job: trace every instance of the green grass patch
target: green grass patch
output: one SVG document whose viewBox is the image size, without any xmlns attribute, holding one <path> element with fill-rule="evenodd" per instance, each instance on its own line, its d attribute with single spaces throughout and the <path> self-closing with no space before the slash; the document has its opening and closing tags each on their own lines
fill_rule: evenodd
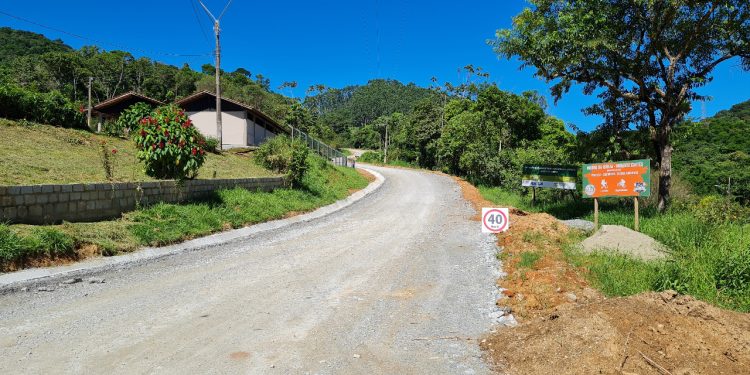
<svg viewBox="0 0 750 375">
<path fill-rule="evenodd" d="M 137 151 L 134 142 L 128 139 L 95 134 L 87 131 L 62 128 L 20 121 L 13 121 L 0 118 L 0 185 L 14 185 L 58 183 L 106 182 L 106 176 L 101 160 L 100 141 L 107 141 L 107 148 L 116 149 L 117 153 L 112 155 L 114 181 L 148 181 L 153 179 L 145 175 L 143 165 L 136 158 Z M 198 178 L 240 178 L 270 176 L 274 174 L 253 162 L 251 153 L 226 152 L 219 154 L 208 153 L 205 163 L 199 171 Z"/>
<path fill-rule="evenodd" d="M 575 265 L 587 268 L 593 285 L 609 296 L 625 296 L 647 291 L 657 291 L 672 289 L 719 306 L 750 313 L 750 225 L 742 222 L 715 222 L 700 219 L 691 209 L 683 206 L 674 208 L 663 214 L 650 207 L 644 208 L 641 213 L 641 231 L 667 246 L 671 254 L 671 260 L 646 262 L 621 255 L 605 253 L 583 254 L 575 250 L 575 245 L 583 238 L 575 236 L 564 250 L 569 261 Z M 578 201 L 570 198 L 546 199 L 532 207 L 528 197 L 496 188 L 480 187 L 480 191 L 485 198 L 499 205 L 508 205 L 532 212 L 547 212 L 561 219 L 577 218 L 593 220 L 593 204 L 587 200 Z M 633 211 L 627 200 L 610 199 L 602 201 L 599 220 L 602 225 L 619 225 L 633 227 Z M 528 234 L 529 242 L 533 241 L 533 234 Z"/>
<path fill-rule="evenodd" d="M 292 212 L 306 212 L 346 197 L 350 191 L 362 189 L 368 185 L 368 180 L 352 168 L 334 167 L 321 158 L 313 157 L 310 161 L 310 168 L 303 179 L 304 187 L 300 189 L 278 189 L 272 192 L 249 191 L 242 189 L 221 190 L 203 201 L 184 204 L 170 204 L 162 203 L 147 207 L 125 214 L 122 219 L 95 223 L 68 223 L 52 226 L 0 225 L 0 269 L 7 269 L 10 263 L 20 263 L 36 257 L 74 255 L 77 247 L 89 244 L 96 245 L 105 256 L 133 250 L 141 246 L 155 246 L 173 243 L 223 230 L 280 218 Z"/>
<path fill-rule="evenodd" d="M 534 268 L 536 263 L 542 256 L 542 254 L 538 252 L 521 252 L 520 255 L 520 259 L 518 265 L 519 268 Z"/>
</svg>

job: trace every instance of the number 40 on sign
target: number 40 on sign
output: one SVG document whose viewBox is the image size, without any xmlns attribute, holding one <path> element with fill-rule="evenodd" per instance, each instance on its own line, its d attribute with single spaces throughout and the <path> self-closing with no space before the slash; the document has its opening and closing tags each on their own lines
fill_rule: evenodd
<svg viewBox="0 0 750 375">
<path fill-rule="evenodd" d="M 510 218 L 508 208 L 482 208 L 482 233 L 498 233 L 505 232 L 509 228 Z"/>
</svg>

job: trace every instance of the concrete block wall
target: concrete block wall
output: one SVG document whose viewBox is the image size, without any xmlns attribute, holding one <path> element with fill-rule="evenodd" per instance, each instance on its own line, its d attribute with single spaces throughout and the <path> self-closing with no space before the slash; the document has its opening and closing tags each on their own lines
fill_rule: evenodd
<svg viewBox="0 0 750 375">
<path fill-rule="evenodd" d="M 143 206 L 163 202 L 172 203 L 188 201 L 205 197 L 217 190 L 239 187 L 253 191 L 270 191 L 284 186 L 283 177 L 266 177 L 264 178 L 196 180 L 186 180 L 180 187 L 174 180 L 130 183 L 55 184 L 51 185 L 0 186 L 0 222 L 31 224 L 52 224 L 64 221 L 75 222 L 97 221 L 120 217 L 122 213 L 134 210 L 139 205 Z"/>
</svg>

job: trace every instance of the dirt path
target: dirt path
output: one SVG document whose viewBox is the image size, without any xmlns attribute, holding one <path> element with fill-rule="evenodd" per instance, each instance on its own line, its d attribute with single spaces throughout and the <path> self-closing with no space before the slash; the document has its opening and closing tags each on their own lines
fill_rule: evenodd
<svg viewBox="0 0 750 375">
<path fill-rule="evenodd" d="M 269 232 L 216 248 L 164 258 L 154 263 L 107 273 L 103 284 L 80 283 L 58 287 L 52 292 L 27 292 L 0 296 L 0 373 L 344 373 L 348 374 L 395 373 L 488 373 L 476 340 L 489 330 L 497 296 L 494 287 L 498 266 L 494 259 L 496 248 L 492 237 L 481 235 L 475 222 L 469 221 L 475 210 L 462 198 L 459 186 L 447 176 L 404 170 L 375 168 L 387 178 L 384 186 L 375 193 L 345 209 L 320 220 Z"/>
</svg>

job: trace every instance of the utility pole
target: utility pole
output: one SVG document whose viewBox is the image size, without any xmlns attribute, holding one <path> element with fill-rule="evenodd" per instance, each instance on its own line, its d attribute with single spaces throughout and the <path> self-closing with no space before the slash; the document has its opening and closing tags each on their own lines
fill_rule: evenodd
<svg viewBox="0 0 750 375">
<path fill-rule="evenodd" d="M 87 126 L 91 129 L 92 107 L 92 85 L 93 77 L 90 76 L 88 82 L 88 100 L 87 121 Z M 101 132 L 101 126 L 100 123 L 97 127 L 97 133 Z"/>
<path fill-rule="evenodd" d="M 389 143 L 388 134 L 388 121 L 386 120 L 385 136 L 384 145 L 384 156 L 383 163 L 386 164 L 387 164 L 387 156 Z"/>
<path fill-rule="evenodd" d="M 233 0 L 229 0 L 224 9 L 218 18 L 214 17 L 212 13 L 208 9 L 201 0 L 198 1 L 208 15 L 214 22 L 214 29 L 216 45 L 215 48 L 215 74 L 216 108 L 216 122 L 218 146 L 221 151 L 223 148 L 222 131 L 221 93 L 220 74 L 220 21 L 227 10 L 232 1 Z"/>
</svg>

